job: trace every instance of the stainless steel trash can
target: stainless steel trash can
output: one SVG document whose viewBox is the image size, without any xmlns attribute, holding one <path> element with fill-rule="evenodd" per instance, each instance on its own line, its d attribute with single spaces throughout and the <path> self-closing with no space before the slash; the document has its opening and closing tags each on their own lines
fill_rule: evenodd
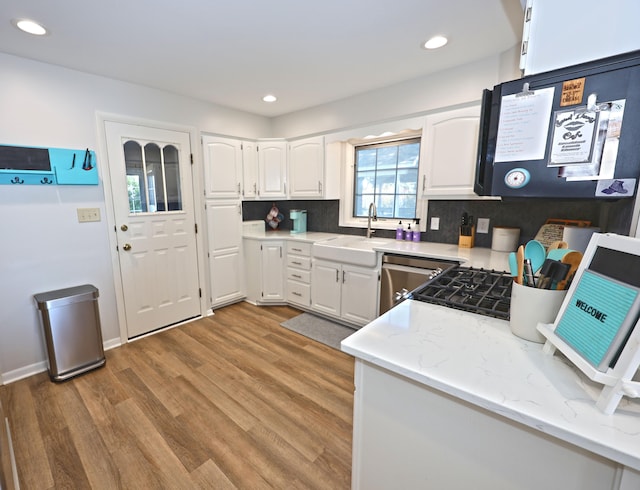
<svg viewBox="0 0 640 490">
<path fill-rule="evenodd" d="M 49 363 L 49 375 L 52 381 L 63 381 L 69 378 L 104 365 L 105 361 L 98 305 L 99 290 L 90 284 L 75 287 L 35 294 L 34 297 L 40 310 Z"/>
</svg>

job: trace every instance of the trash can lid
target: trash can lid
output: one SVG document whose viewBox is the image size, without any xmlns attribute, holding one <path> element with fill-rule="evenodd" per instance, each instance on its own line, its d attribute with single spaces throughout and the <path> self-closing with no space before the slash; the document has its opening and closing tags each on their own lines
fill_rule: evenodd
<svg viewBox="0 0 640 490">
<path fill-rule="evenodd" d="M 87 301 L 95 299 L 99 296 L 99 291 L 95 286 L 87 284 L 79 286 L 35 294 L 34 297 L 40 309 L 48 309 L 53 307 L 57 307 L 82 301 Z"/>
</svg>

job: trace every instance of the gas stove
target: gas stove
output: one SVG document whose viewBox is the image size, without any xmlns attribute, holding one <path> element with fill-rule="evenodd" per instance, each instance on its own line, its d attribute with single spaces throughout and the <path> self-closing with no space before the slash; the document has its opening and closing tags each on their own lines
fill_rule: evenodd
<svg viewBox="0 0 640 490">
<path fill-rule="evenodd" d="M 483 315 L 509 320 L 511 288 L 513 279 L 507 272 L 458 266 L 444 271 L 432 279 L 412 291 L 408 297 L 414 300 L 441 305 Z"/>
</svg>

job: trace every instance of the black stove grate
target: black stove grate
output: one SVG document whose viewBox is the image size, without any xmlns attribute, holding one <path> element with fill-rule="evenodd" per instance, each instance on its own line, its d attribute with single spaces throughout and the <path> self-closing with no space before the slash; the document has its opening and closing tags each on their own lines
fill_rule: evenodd
<svg viewBox="0 0 640 490">
<path fill-rule="evenodd" d="M 458 266 L 445 271 L 433 279 L 412 291 L 411 296 L 414 300 L 437 304 L 457 309 L 508 320 L 509 318 L 511 289 L 513 278 L 506 272 Z"/>
</svg>

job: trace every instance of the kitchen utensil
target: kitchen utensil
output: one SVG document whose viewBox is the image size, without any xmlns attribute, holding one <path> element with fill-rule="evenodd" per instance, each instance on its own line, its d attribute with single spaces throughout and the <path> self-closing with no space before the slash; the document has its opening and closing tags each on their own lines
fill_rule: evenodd
<svg viewBox="0 0 640 490">
<path fill-rule="evenodd" d="M 544 262 L 542 267 L 541 267 L 536 288 L 544 289 L 547 284 L 550 280 L 550 276 L 552 267 L 554 262 L 557 261 L 547 258 Z"/>
<path fill-rule="evenodd" d="M 517 264 L 517 275 L 515 279 L 516 283 L 521 285 L 523 284 L 524 262 L 524 246 L 520 245 L 517 250 L 516 254 Z"/>
<path fill-rule="evenodd" d="M 574 251 L 572 250 L 567 248 L 563 249 L 558 249 L 550 250 L 547 255 L 547 258 L 550 259 L 554 260 L 561 261 L 564 256 L 568 253 Z"/>
<path fill-rule="evenodd" d="M 566 289 L 569 282 L 573 277 L 582 260 L 583 256 L 581 252 L 577 251 L 573 251 L 566 254 L 562 259 L 562 263 L 569 266 L 566 274 L 564 278 L 557 283 L 557 289 Z"/>
<path fill-rule="evenodd" d="M 557 241 L 552 242 L 549 246 L 547 253 L 553 250 L 560 249 L 565 249 L 569 248 L 567 242 L 559 240 L 555 240 Z"/>
<path fill-rule="evenodd" d="M 529 258 L 525 258 L 524 265 L 525 274 L 526 278 L 526 282 L 527 286 L 534 287 L 535 287 L 535 282 L 531 261 Z"/>
<path fill-rule="evenodd" d="M 515 252 L 511 252 L 508 257 L 510 273 L 511 276 L 515 278 L 518 274 L 518 264 L 516 254 Z"/>
<path fill-rule="evenodd" d="M 530 259 L 531 261 L 533 272 L 534 274 L 538 272 L 542 266 L 545 260 L 546 256 L 546 249 L 542 243 L 536 240 L 530 240 L 525 246 L 524 253 L 526 258 Z"/>
<path fill-rule="evenodd" d="M 542 289 L 553 289 L 554 284 L 565 279 L 569 271 L 569 265 L 561 262 L 549 259 L 546 259 L 541 269 L 537 284 L 537 288 Z"/>
</svg>

